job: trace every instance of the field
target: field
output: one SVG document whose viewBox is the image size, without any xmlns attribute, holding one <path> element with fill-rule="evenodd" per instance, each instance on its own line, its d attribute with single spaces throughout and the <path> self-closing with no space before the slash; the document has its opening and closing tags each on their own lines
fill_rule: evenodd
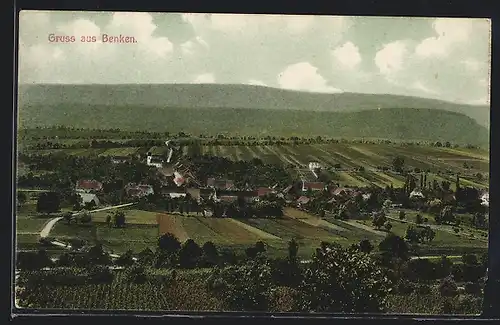
<svg viewBox="0 0 500 325">
<path fill-rule="evenodd" d="M 389 186 L 400 187 L 404 182 L 404 177 L 391 171 L 392 159 L 397 156 L 403 157 L 407 168 L 427 171 L 427 181 L 450 181 L 452 190 L 455 186 L 455 175 L 460 172 L 462 185 L 483 188 L 488 188 L 489 158 L 489 151 L 478 149 L 452 148 L 441 148 L 419 145 L 406 146 L 399 144 L 365 143 L 332 143 L 328 144 L 315 144 L 272 146 L 268 145 L 243 146 L 229 145 L 205 145 L 200 149 L 203 154 L 224 157 L 234 161 L 243 160 L 260 159 L 266 163 L 277 164 L 288 166 L 293 165 L 299 168 L 306 168 L 310 161 L 318 161 L 330 177 L 341 185 L 356 186 L 362 186 L 373 185 L 381 187 Z M 119 155 L 132 155 L 139 152 L 148 151 L 158 154 L 164 154 L 167 147 L 138 148 L 134 146 L 123 148 L 97 149 L 62 149 L 26 150 L 29 152 L 42 154 L 53 153 L 75 155 L 98 155 L 102 156 Z M 190 150 L 186 145 L 182 151 L 186 156 Z M 481 173 L 481 179 L 476 175 Z M 382 168 L 390 168 L 383 171 Z M 360 171 L 361 166 L 364 170 Z"/>
<path fill-rule="evenodd" d="M 218 145 L 205 145 L 200 149 L 203 154 L 224 157 L 234 161 L 243 160 L 260 159 L 266 163 L 277 164 L 288 166 L 293 165 L 299 168 L 306 168 L 310 161 L 316 161 L 320 163 L 332 179 L 338 181 L 341 185 L 360 186 L 373 185 L 381 187 L 389 186 L 400 187 L 404 182 L 404 177 L 387 169 L 382 172 L 382 167 L 391 168 L 393 158 L 397 156 L 403 157 L 407 168 L 428 171 L 427 180 L 432 182 L 435 178 L 438 182 L 446 180 L 451 182 L 451 189 L 455 187 L 455 174 L 460 173 L 462 186 L 473 186 L 481 188 L 488 188 L 489 154 L 488 150 L 459 148 L 440 148 L 421 145 L 412 145 L 373 143 L 330 143 L 324 144 L 286 145 L 280 146 L 258 144 L 254 146 Z M 26 152 L 45 154 L 50 152 L 59 154 L 80 155 L 99 155 L 103 156 L 118 155 L 131 155 L 144 150 L 163 155 L 166 151 L 166 147 L 139 148 L 133 147 L 97 149 L 62 149 L 28 150 Z M 182 151 L 186 156 L 189 151 L 186 145 Z M 359 172 L 360 167 L 365 169 Z M 477 177 L 478 172 L 482 177 Z"/>
</svg>

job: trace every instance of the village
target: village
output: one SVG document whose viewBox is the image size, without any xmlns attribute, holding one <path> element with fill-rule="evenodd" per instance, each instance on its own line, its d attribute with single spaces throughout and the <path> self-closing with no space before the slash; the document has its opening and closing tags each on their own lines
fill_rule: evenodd
<svg viewBox="0 0 500 325">
<path fill-rule="evenodd" d="M 323 166 L 317 161 L 310 161 L 306 168 L 296 166 L 296 179 L 290 178 L 288 183 L 276 184 L 269 186 L 260 186 L 246 183 L 242 186 L 237 186 L 233 180 L 224 175 L 204 179 L 192 171 L 197 168 L 194 161 L 180 157 L 175 157 L 175 148 L 170 148 L 168 140 L 166 155 L 156 155 L 148 152 L 143 162 L 156 171 L 160 186 L 141 182 L 127 184 L 122 188 L 125 195 L 123 203 L 143 201 L 149 197 L 172 199 L 182 199 L 188 197 L 196 206 L 192 211 L 207 217 L 239 217 L 235 215 L 228 215 L 228 206 L 232 204 L 253 204 L 264 201 L 271 201 L 279 204 L 281 210 L 285 207 L 291 207 L 313 213 L 319 217 L 331 216 L 330 217 L 350 219 L 370 219 L 373 214 L 385 206 L 395 210 L 402 208 L 412 209 L 425 212 L 435 208 L 437 203 L 439 211 L 447 206 L 456 206 L 457 201 L 462 201 L 463 205 L 469 207 L 467 213 L 485 212 L 489 206 L 489 192 L 485 190 L 468 187 L 461 188 L 459 175 L 456 176 L 455 191 L 451 189 L 449 182 L 427 181 L 427 174 L 423 172 L 415 173 L 405 172 L 406 181 L 401 188 L 395 188 L 391 185 L 385 188 L 375 187 L 361 187 L 345 186 L 325 179 L 323 171 L 336 166 Z M 76 184 L 75 191 L 80 198 L 82 206 L 88 209 L 97 208 L 103 205 L 100 195 L 103 191 L 103 183 L 95 179 L 81 179 Z M 112 164 L 124 164 L 129 163 L 131 156 L 111 156 Z M 372 202 L 370 209 L 360 209 L 360 202 Z M 214 214 L 215 205 L 223 206 L 222 213 Z M 478 203 L 471 209 L 469 201 Z M 381 196 L 374 199 L 372 195 Z M 368 216 L 367 211 L 373 213 Z"/>
</svg>

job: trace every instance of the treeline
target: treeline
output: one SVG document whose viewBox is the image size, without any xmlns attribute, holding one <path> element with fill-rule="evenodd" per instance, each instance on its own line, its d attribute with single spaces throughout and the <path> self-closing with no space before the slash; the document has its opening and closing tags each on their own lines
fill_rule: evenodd
<svg viewBox="0 0 500 325">
<path fill-rule="evenodd" d="M 116 129 L 86 129 L 60 126 L 52 127 L 19 130 L 19 138 L 25 140 L 45 140 L 30 147 L 35 150 L 49 149 L 96 148 L 158 146 L 164 145 L 165 139 L 172 139 L 183 145 L 194 145 L 198 144 L 205 145 L 232 146 L 236 145 L 247 146 L 278 145 L 328 144 L 335 143 L 393 144 L 398 144 L 402 146 L 430 146 L 437 147 L 478 149 L 477 145 L 435 141 L 408 141 L 385 139 L 369 139 L 329 137 L 321 136 L 312 137 L 282 136 L 266 136 L 262 137 L 250 136 L 238 136 L 221 134 L 211 135 L 204 134 L 194 135 L 183 132 L 174 133 L 166 132 L 155 132 L 139 131 L 133 132 Z M 71 144 L 66 144 L 58 141 L 52 142 L 55 138 L 59 140 L 68 139 L 86 139 L 94 141 L 84 141 Z M 111 141 L 119 139 L 123 141 Z"/>
</svg>

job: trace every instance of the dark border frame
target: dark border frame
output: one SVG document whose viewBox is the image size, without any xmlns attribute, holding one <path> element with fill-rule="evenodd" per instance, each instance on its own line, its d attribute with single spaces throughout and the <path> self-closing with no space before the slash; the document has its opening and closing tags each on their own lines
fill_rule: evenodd
<svg viewBox="0 0 500 325">
<path fill-rule="evenodd" d="M 500 53 L 500 46 L 498 39 L 500 25 L 494 5 L 494 0 L 471 1 L 421 0 L 406 1 L 396 0 L 391 1 L 371 0 L 347 0 L 330 4 L 326 1 L 309 1 L 303 6 L 283 1 L 264 2 L 253 5 L 248 2 L 232 2 L 221 3 L 209 2 L 182 1 L 162 5 L 153 1 L 143 0 L 138 3 L 112 0 L 70 1 L 46 1 L 42 3 L 35 0 L 18 0 L 13 7 L 14 20 L 13 41 L 14 46 L 13 111 L 13 123 L 8 126 L 12 128 L 11 153 L 11 160 L 9 213 L 13 216 L 14 206 L 15 171 L 17 116 L 17 60 L 18 14 L 20 10 L 125 11 L 164 12 L 188 12 L 306 14 L 369 16 L 469 17 L 480 18 L 490 18 L 492 26 L 491 45 L 491 107 L 494 106 L 495 89 L 500 87 L 494 72 L 500 71 L 498 60 L 495 60 L 495 53 Z M 409 321 L 414 320 L 474 320 L 500 318 L 500 220 L 497 216 L 500 212 L 500 206 L 493 201 L 490 210 L 489 246 L 489 271 L 484 300 L 483 312 L 482 316 L 407 315 L 379 314 L 349 314 L 255 313 L 231 312 L 226 313 L 200 312 L 175 312 L 174 314 L 145 312 L 114 312 L 112 316 L 137 316 L 137 320 L 149 315 L 160 319 L 213 318 L 217 321 L 229 319 L 241 321 L 249 318 L 253 320 L 262 319 L 313 320 L 343 319 L 345 321 L 371 319 L 379 319 L 390 323 L 397 319 Z M 10 316 L 20 320 L 30 316 L 51 316 L 70 315 L 101 316 L 110 315 L 109 312 L 92 311 L 86 312 L 78 311 L 36 310 L 16 309 L 13 301 L 12 286 L 14 275 L 12 264 L 15 253 L 11 250 L 10 262 L 9 295 Z M 496 166 L 497 161 L 491 149 L 499 146 L 500 142 L 497 138 L 500 132 L 495 129 L 495 121 L 500 114 L 491 108 L 490 113 L 490 166 Z M 500 193 L 499 182 L 500 171 L 490 168 L 490 193 Z M 15 239 L 14 222 L 12 217 L 11 232 L 11 246 Z M 61 317 L 50 317 L 52 321 Z"/>
</svg>

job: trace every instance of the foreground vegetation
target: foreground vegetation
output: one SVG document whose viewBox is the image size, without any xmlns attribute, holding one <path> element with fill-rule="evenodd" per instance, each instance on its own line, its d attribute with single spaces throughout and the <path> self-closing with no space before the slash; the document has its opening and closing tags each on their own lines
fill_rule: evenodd
<svg viewBox="0 0 500 325">
<path fill-rule="evenodd" d="M 154 311 L 167 310 L 216 311 L 245 311 L 366 312 L 451 314 L 477 314 L 481 312 L 483 277 L 486 261 L 474 255 L 463 255 L 461 262 L 453 264 L 446 256 L 435 262 L 409 259 L 408 249 L 399 236 L 388 236 L 376 249 L 367 240 L 346 248 L 324 242 L 316 250 L 308 264 L 300 263 L 298 257 L 298 244 L 293 240 L 288 243 L 288 256 L 281 258 L 267 257 L 265 245 L 261 242 L 247 248 L 244 256 L 220 250 L 209 241 L 201 247 L 191 240 L 181 243 L 170 233 L 159 238 L 156 251 L 145 250 L 139 254 L 128 253 L 113 261 L 99 246 L 94 246 L 84 253 L 62 254 L 54 264 L 42 250 L 37 253 L 19 253 L 18 260 L 19 278 L 16 298 L 20 307 L 33 308 L 109 309 Z"/>
</svg>

